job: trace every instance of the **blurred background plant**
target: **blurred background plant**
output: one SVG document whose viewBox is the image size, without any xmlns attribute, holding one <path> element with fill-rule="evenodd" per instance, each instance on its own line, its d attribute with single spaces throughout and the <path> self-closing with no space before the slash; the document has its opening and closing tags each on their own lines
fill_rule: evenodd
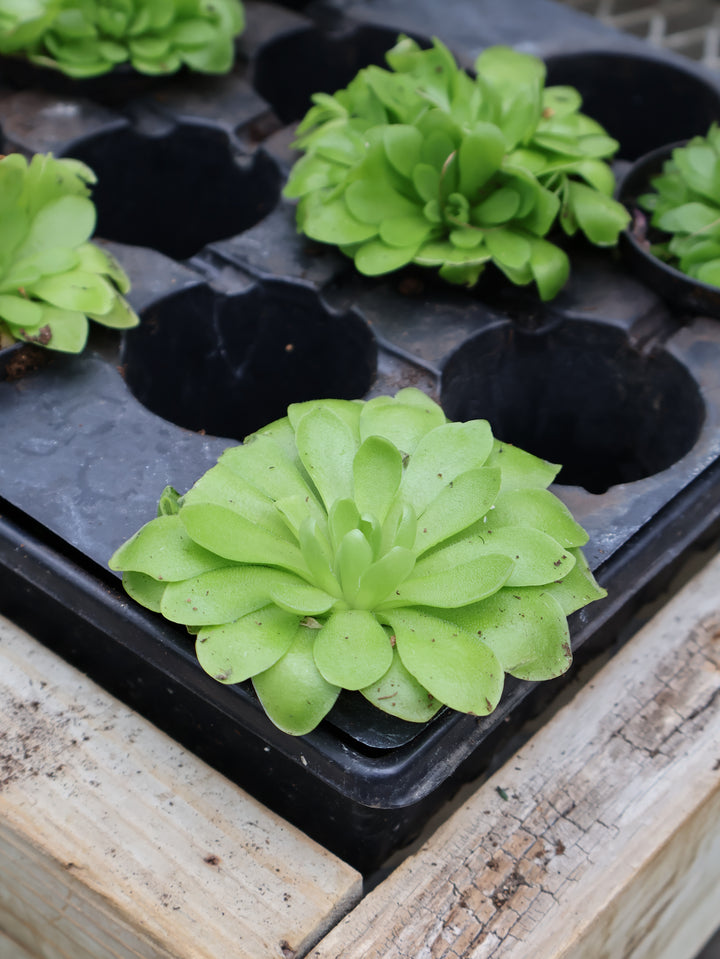
<svg viewBox="0 0 720 959">
<path fill-rule="evenodd" d="M 234 39 L 244 28 L 244 11 L 240 0 L 0 0 L 0 53 L 26 57 L 37 65 L 58 70 L 72 77 L 85 78 L 104 74 L 127 62 L 138 72 L 152 75 L 174 73 L 182 67 L 205 73 L 217 74 L 230 71 L 234 60 Z"/>
</svg>

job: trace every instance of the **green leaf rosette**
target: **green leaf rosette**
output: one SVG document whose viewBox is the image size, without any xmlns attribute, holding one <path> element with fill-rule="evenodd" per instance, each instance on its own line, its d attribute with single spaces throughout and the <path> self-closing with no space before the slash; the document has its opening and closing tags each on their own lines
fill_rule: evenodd
<svg viewBox="0 0 720 959">
<path fill-rule="evenodd" d="M 692 278 L 714 286 L 720 286 L 720 130 L 714 122 L 705 137 L 695 136 L 686 146 L 675 148 L 663 166 L 662 174 L 651 180 L 653 191 L 638 197 L 638 205 L 651 213 L 651 225 L 665 234 L 664 238 L 650 247 L 650 252 Z"/>
<path fill-rule="evenodd" d="M 487 421 L 448 422 L 440 407 L 418 390 L 410 388 L 368 401 L 317 400 L 290 406 L 287 416 L 226 451 L 183 497 L 168 487 L 161 500 L 158 515 L 115 552 L 109 567 L 123 572 L 124 587 L 136 601 L 196 634 L 196 650 L 201 666 L 221 683 L 251 681 L 268 716 L 280 729 L 295 735 L 310 732 L 332 708 L 341 689 L 358 691 L 377 708 L 407 721 L 427 722 L 442 705 L 481 717 L 493 711 L 501 697 L 505 673 L 528 680 L 545 680 L 565 672 L 572 660 L 566 615 L 605 594 L 592 577 L 580 549 L 588 536 L 548 488 L 558 468 L 494 438 Z"/>
<path fill-rule="evenodd" d="M 431 50 L 421 50 L 415 42 L 404 36 L 387 55 L 390 71 L 373 66 L 361 71 L 344 91 L 314 95 L 314 105 L 299 126 L 295 145 L 306 153 L 294 166 L 284 195 L 298 199 L 297 228 L 317 241 L 335 244 L 352 257 L 360 273 L 382 275 L 411 263 L 437 268 L 447 281 L 472 286 L 491 262 L 515 284 L 535 283 L 543 300 L 554 298 L 567 279 L 569 268 L 566 253 L 546 236 L 560 227 L 568 236 L 580 231 L 595 245 L 612 246 L 629 220 L 626 210 L 612 198 L 615 179 L 606 161 L 619 146 L 595 121 L 580 113 L 581 97 L 572 87 L 544 87 L 545 67 L 539 59 L 504 47 L 491 47 L 478 57 L 474 79 L 458 67 L 449 51 L 436 39 Z"/>
<path fill-rule="evenodd" d="M 43 34 L 48 28 L 61 7 L 62 0 L 0 0 L 0 54 L 12 54 L 34 48 L 40 41 Z"/>
<path fill-rule="evenodd" d="M 202 73 L 219 74 L 229 72 L 234 61 L 234 39 L 244 28 L 244 10 L 239 0 L 44 0 L 33 0 L 27 5 L 39 9 L 34 18 L 14 12 L 20 6 L 17 0 L 0 0 L 0 52 L 24 52 L 30 60 L 38 65 L 56 69 L 74 78 L 88 78 L 108 73 L 120 64 L 130 63 L 137 72 L 153 75 L 172 74 L 183 66 Z"/>
<path fill-rule="evenodd" d="M 78 353 L 85 347 L 89 318 L 108 327 L 123 329 L 137 325 L 139 319 L 121 295 L 129 290 L 128 277 L 113 256 L 89 241 L 95 229 L 96 211 L 89 194 L 96 177 L 87 166 L 73 159 L 57 159 L 50 155 L 35 155 L 30 162 L 19 153 L 0 158 L 0 336 L 4 345 L 20 339 L 63 352 Z"/>
</svg>

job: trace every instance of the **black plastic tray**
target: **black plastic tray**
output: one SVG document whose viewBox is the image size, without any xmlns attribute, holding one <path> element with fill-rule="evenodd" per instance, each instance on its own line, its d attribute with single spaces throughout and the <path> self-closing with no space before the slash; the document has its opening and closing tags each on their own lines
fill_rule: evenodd
<svg viewBox="0 0 720 959">
<path fill-rule="evenodd" d="M 500 437 L 565 464 L 557 491 L 590 533 L 587 557 L 610 596 L 572 617 L 573 644 L 578 653 L 608 642 L 690 548 L 720 527 L 720 323 L 675 313 L 627 271 L 617 254 L 575 245 L 571 283 L 554 303 L 543 305 L 528 291 L 509 290 L 491 275 L 473 292 L 449 288 L 421 270 L 373 280 L 360 277 L 340 254 L 310 243 L 295 232 L 292 207 L 279 198 L 291 157 L 292 128 L 313 89 L 335 89 L 391 45 L 399 29 L 417 36 L 440 35 L 466 64 L 488 43 L 513 42 L 547 55 L 552 82 L 572 82 L 592 98 L 600 67 L 638 78 L 637 98 L 609 83 L 604 122 L 622 140 L 633 136 L 623 161 L 660 143 L 670 96 L 692 97 L 696 112 L 683 110 L 672 139 L 705 131 L 720 104 L 713 79 L 545 0 L 453 3 L 310 4 L 303 15 L 280 7 L 248 3 L 249 26 L 235 73 L 223 79 L 185 77 L 153 85 L 135 100 L 100 91 L 90 100 L 47 88 L 47 76 L 0 99 L 4 148 L 72 155 L 89 161 L 98 174 L 99 228 L 129 272 L 144 325 L 123 338 L 98 330 L 81 357 L 52 356 L 19 346 L 0 355 L 0 609 L 336 853 L 367 872 L 414 835 L 457 782 L 487 767 L 530 710 L 559 687 L 509 681 L 499 710 L 482 720 L 446 711 L 420 727 L 378 715 L 357 696 L 345 695 L 319 729 L 302 739 L 282 735 L 268 722 L 248 686 L 220 686 L 197 666 L 190 636 L 131 603 L 105 565 L 113 550 L 150 517 L 165 484 L 186 490 L 228 444 L 283 413 L 288 403 L 316 396 L 371 396 L 414 384 L 437 398 L 451 418 L 487 417 Z"/>
</svg>

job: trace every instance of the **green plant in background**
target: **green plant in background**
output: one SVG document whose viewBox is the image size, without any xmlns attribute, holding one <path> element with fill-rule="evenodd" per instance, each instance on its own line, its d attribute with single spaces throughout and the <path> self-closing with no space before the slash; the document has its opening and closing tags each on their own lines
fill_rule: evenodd
<svg viewBox="0 0 720 959">
<path fill-rule="evenodd" d="M 515 284 L 535 283 L 543 300 L 554 297 L 567 279 L 569 266 L 565 252 L 547 237 L 558 224 L 568 236 L 580 230 L 594 245 L 613 246 L 629 219 L 626 210 L 611 198 L 615 179 L 606 161 L 619 146 L 596 122 L 579 112 L 581 97 L 572 87 L 544 87 L 545 67 L 539 59 L 504 47 L 489 48 L 477 58 L 475 79 L 458 67 L 449 51 L 436 39 L 431 50 L 422 50 L 409 38 L 403 36 L 386 56 L 390 70 L 372 66 L 360 71 L 347 88 L 332 95 L 315 94 L 314 104 L 299 126 L 295 146 L 306 152 L 292 170 L 284 195 L 298 199 L 297 227 L 313 239 L 339 246 L 365 275 L 381 275 L 411 263 L 437 268 L 449 282 L 474 285 L 488 263 L 493 263 Z"/>
<path fill-rule="evenodd" d="M 23 339 L 56 350 L 75 353 L 83 350 L 88 334 L 88 318 L 115 329 L 137 325 L 139 319 L 122 296 L 129 288 L 128 278 L 114 258 L 89 241 L 95 228 L 96 212 L 89 195 L 95 176 L 88 167 L 76 160 L 55 158 L 51 155 L 35 155 L 30 162 L 18 153 L 0 158 L 0 333 L 4 344 Z"/>
<path fill-rule="evenodd" d="M 85 78 L 107 73 L 120 64 L 128 62 L 139 72 L 152 75 L 174 73 L 183 66 L 199 72 L 215 74 L 229 72 L 234 60 L 234 39 L 244 28 L 244 11 L 240 0 L 44 0 L 29 0 L 35 14 L 21 12 L 19 0 L 0 0 L 0 52 L 23 52 L 35 64 L 56 69 L 72 77 Z"/>
<path fill-rule="evenodd" d="M 59 10 L 62 0 L 0 0 L 0 54 L 14 53 L 32 48 L 37 44 Z"/>
<path fill-rule="evenodd" d="M 579 549 L 588 538 L 567 509 L 547 488 L 559 468 L 495 439 L 486 420 L 449 423 L 440 408 L 417 389 L 366 401 L 319 400 L 289 406 L 288 415 L 232 448 L 182 497 L 169 487 L 161 499 L 157 515 L 115 552 L 109 566 L 124 573 L 124 587 L 139 603 L 196 633 L 196 653 L 203 668 L 223 684 L 250 680 L 271 721 L 289 734 L 310 732 L 331 709 L 341 689 L 357 690 L 378 708 L 408 721 L 426 722 L 443 705 L 480 716 L 490 713 L 500 700 L 505 672 L 524 679 L 543 680 L 562 674 L 572 661 L 566 615 L 606 593 L 595 582 Z"/>
<path fill-rule="evenodd" d="M 695 137 L 685 146 L 674 149 L 670 158 L 664 163 L 662 174 L 651 180 L 653 191 L 638 197 L 638 205 L 652 213 L 651 225 L 669 236 L 651 245 L 650 250 L 656 256 L 674 266 L 684 273 L 704 283 L 720 286 L 720 130 L 714 122 L 705 137 Z"/>
</svg>

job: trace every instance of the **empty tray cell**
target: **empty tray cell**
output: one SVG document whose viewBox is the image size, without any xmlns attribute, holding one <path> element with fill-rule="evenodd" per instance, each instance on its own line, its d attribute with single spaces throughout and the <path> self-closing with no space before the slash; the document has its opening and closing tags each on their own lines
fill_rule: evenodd
<svg viewBox="0 0 720 959">
<path fill-rule="evenodd" d="M 285 415 L 288 404 L 318 398 L 360 398 L 367 392 L 375 376 L 377 353 L 374 336 L 365 321 L 355 312 L 338 313 L 327 308 L 316 293 L 307 288 L 282 281 L 260 282 L 241 294 L 226 295 L 201 284 L 161 299 L 143 312 L 141 326 L 126 333 L 121 358 L 128 388 L 148 409 L 180 426 L 238 440 L 268 423 Z"/>
<path fill-rule="evenodd" d="M 182 122 L 146 130 L 128 126 L 107 130 L 75 143 L 66 153 L 88 164 L 98 177 L 92 196 L 98 211 L 97 234 L 106 239 L 155 249 L 175 259 L 188 259 L 210 242 L 236 235 L 257 223 L 275 207 L 281 187 L 281 175 L 274 161 L 262 150 L 240 160 L 233 148 L 226 132 L 210 124 L 198 122 Z"/>
<path fill-rule="evenodd" d="M 255 59 L 253 75 L 255 89 L 273 108 L 278 117 L 285 123 L 299 120 L 311 106 L 311 94 L 318 92 L 332 93 L 347 86 L 360 69 L 372 64 L 386 67 L 385 54 L 397 43 L 398 31 L 377 26 L 361 25 L 341 34 L 328 34 L 315 27 L 303 28 L 280 36 L 261 47 Z M 415 37 L 422 46 L 430 46 L 427 42 Z"/>
<path fill-rule="evenodd" d="M 645 355 L 631 346 L 624 330 L 600 322 L 571 320 L 539 333 L 524 333 L 509 323 L 476 335 L 453 354 L 444 367 L 442 379 L 442 404 L 450 419 L 486 418 L 499 438 L 564 466 L 557 481 L 599 494 L 613 486 L 649 477 L 673 465 L 692 449 L 704 421 L 705 409 L 699 388 L 685 366 L 663 349 Z"/>
<path fill-rule="evenodd" d="M 547 85 L 571 85 L 578 89 L 583 99 L 583 112 L 595 119 L 620 143 L 619 158 L 632 160 L 662 144 L 706 133 L 710 123 L 720 115 L 720 91 L 696 71 L 655 58 L 615 52 L 593 52 L 552 56 L 547 61 Z"/>
</svg>

